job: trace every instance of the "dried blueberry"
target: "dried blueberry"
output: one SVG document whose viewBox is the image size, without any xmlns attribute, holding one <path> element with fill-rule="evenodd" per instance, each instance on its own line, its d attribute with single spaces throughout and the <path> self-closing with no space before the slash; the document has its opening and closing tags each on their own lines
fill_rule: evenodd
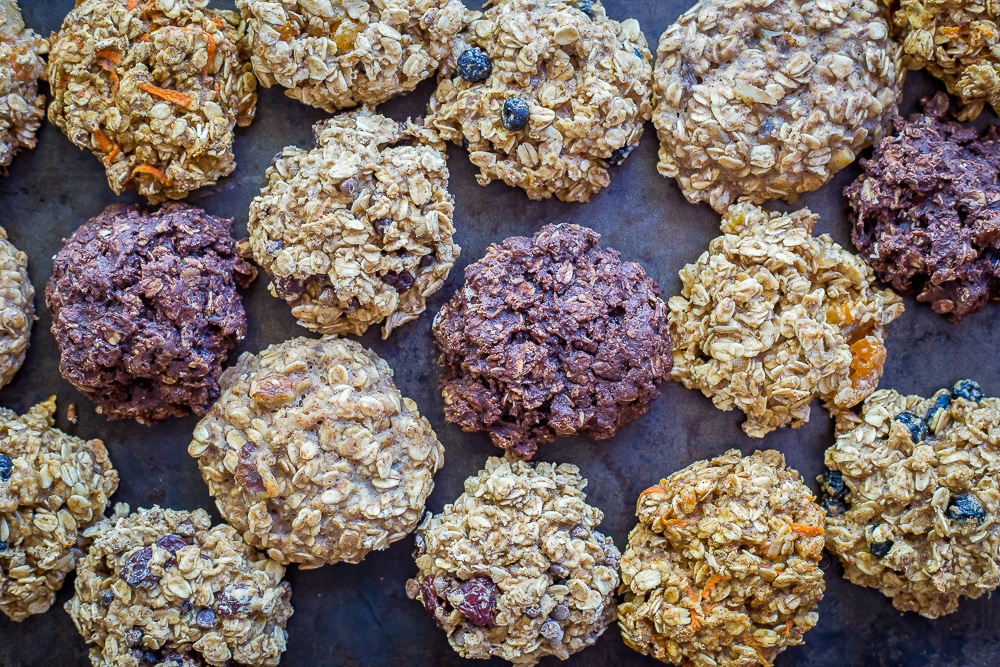
<svg viewBox="0 0 1000 667">
<path fill-rule="evenodd" d="M 885 558 L 890 552 L 894 543 L 891 539 L 883 542 L 874 542 L 869 545 L 869 549 L 871 554 L 880 559 Z"/>
<path fill-rule="evenodd" d="M 962 398 L 977 403 L 984 398 L 984 394 L 980 386 L 976 382 L 969 380 L 963 380 L 955 384 L 951 394 L 955 398 Z"/>
<path fill-rule="evenodd" d="M 593 0 L 578 0 L 576 4 L 580 11 L 590 18 L 593 19 L 595 15 L 593 8 Z"/>
<path fill-rule="evenodd" d="M 178 535 L 174 534 L 167 534 L 156 541 L 156 545 L 168 551 L 172 554 L 176 554 L 178 550 L 188 545 L 187 541 Z"/>
<path fill-rule="evenodd" d="M 8 544 L 5 540 L 0 540 L 0 551 L 4 551 L 8 548 Z"/>
<path fill-rule="evenodd" d="M 826 512 L 827 516 L 834 517 L 839 516 L 847 512 L 849 508 L 845 501 L 826 496 L 820 496 L 819 504 Z"/>
<path fill-rule="evenodd" d="M 395 289 L 400 295 L 412 288 L 415 280 L 413 275 L 409 271 L 397 272 L 393 272 L 389 271 L 381 279 Z"/>
<path fill-rule="evenodd" d="M 509 131 L 518 131 L 522 129 L 527 125 L 529 117 L 529 108 L 527 102 L 519 97 L 509 97 L 504 103 L 501 116 L 503 127 Z"/>
<path fill-rule="evenodd" d="M 459 590 L 463 597 L 461 602 L 455 606 L 460 611 L 477 627 L 494 627 L 495 618 L 497 611 L 497 598 L 498 588 L 492 580 L 485 576 L 476 576 L 460 585 Z"/>
<path fill-rule="evenodd" d="M 928 425 L 929 427 L 937 412 L 947 409 L 951 403 L 951 396 L 947 393 L 941 393 L 938 397 L 925 416 L 924 420 Z"/>
<path fill-rule="evenodd" d="M 620 166 L 633 150 L 634 146 L 631 145 L 615 149 L 612 153 L 608 161 L 611 166 Z"/>
<path fill-rule="evenodd" d="M 980 500 L 973 493 L 963 493 L 952 496 L 947 507 L 947 514 L 952 519 L 963 522 L 971 520 L 981 522 L 986 518 L 987 513 Z"/>
<path fill-rule="evenodd" d="M 821 478 L 821 492 L 825 495 L 836 500 L 844 500 L 848 494 L 849 490 L 843 479 L 841 471 L 827 469 L 823 474 Z"/>
<path fill-rule="evenodd" d="M 463 134 L 461 138 L 461 142 L 462 148 L 467 150 L 469 148 L 470 144 L 470 143 L 467 137 Z"/>
<path fill-rule="evenodd" d="M 152 547 L 146 546 L 133 552 L 126 561 L 119 575 L 120 579 L 132 588 L 151 588 L 160 578 L 153 574 L 149 567 L 149 563 L 152 558 Z"/>
<path fill-rule="evenodd" d="M 927 434 L 927 424 L 915 414 L 908 412 L 901 412 L 894 419 L 900 422 L 909 430 L 912 442 L 915 444 L 923 440 Z"/>
<path fill-rule="evenodd" d="M 11 458 L 5 454 L 0 454 L 0 481 L 5 482 L 9 481 L 12 475 L 13 467 Z"/>
<path fill-rule="evenodd" d="M 203 629 L 211 629 L 216 623 L 216 613 L 211 609 L 205 608 L 200 610 L 196 616 L 196 624 Z"/>
<path fill-rule="evenodd" d="M 488 55 L 483 51 L 477 47 L 472 47 L 464 51 L 458 58 L 458 70 L 460 75 L 464 80 L 475 83 L 481 82 L 487 79 L 492 72 L 492 64 Z"/>
</svg>

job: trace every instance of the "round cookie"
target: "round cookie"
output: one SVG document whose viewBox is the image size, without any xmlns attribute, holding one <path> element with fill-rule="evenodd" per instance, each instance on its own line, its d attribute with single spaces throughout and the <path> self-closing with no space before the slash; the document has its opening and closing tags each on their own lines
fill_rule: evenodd
<svg viewBox="0 0 1000 667">
<path fill-rule="evenodd" d="M 405 584 L 408 597 L 420 601 L 447 635 L 449 643 L 462 657 L 486 659 L 497 656 L 518 665 L 532 666 L 548 655 L 563 659 L 593 644 L 614 618 L 619 552 L 610 538 L 595 530 L 603 518 L 601 510 L 586 504 L 585 482 L 574 465 L 527 462 L 490 457 L 483 471 L 465 480 L 464 493 L 438 515 L 427 515 L 416 536 L 417 575 Z"/>
<path fill-rule="evenodd" d="M 253 67 L 262 85 L 269 87 L 278 84 L 286 88 L 286 95 L 330 112 L 360 104 L 373 107 L 400 93 L 413 90 L 418 83 L 431 76 L 450 51 L 452 39 L 462 27 L 466 11 L 459 0 L 404 0 L 335 2 L 331 0 L 235 0 L 247 23 Z"/>
<path fill-rule="evenodd" d="M 135 206 L 115 204 L 77 229 L 55 257 L 53 273 L 46 290 L 46 304 L 52 312 L 52 331 L 60 350 L 60 373 L 111 419 L 133 418 L 146 425 L 167 417 L 205 413 L 218 396 L 218 381 L 223 360 L 247 331 L 246 315 L 237 287 L 247 287 L 257 272 L 241 256 L 231 235 L 233 220 L 214 217 L 185 204 L 169 203 L 152 213 Z"/>
<path fill-rule="evenodd" d="M 300 325 L 323 334 L 363 334 L 369 326 L 384 320 L 383 338 L 399 325 L 417 317 L 426 308 L 426 298 L 441 288 L 462 248 L 452 241 L 454 201 L 447 189 L 449 176 L 443 144 L 431 131 L 365 111 L 337 116 L 314 126 L 318 147 L 308 151 L 291 146 L 284 149 L 267 173 L 268 183 L 251 205 L 248 229 L 254 258 L 271 277 L 270 292 L 289 303 Z"/>
<path fill-rule="evenodd" d="M 787 467 L 782 454 L 771 449 L 744 457 L 735 449 L 714 459 L 698 461 L 641 493 L 637 505 L 638 525 L 632 530 L 621 564 L 623 602 L 618 607 L 619 624 L 626 645 L 666 663 L 706 667 L 749 667 L 772 664 L 775 656 L 787 647 L 803 643 L 803 635 L 818 623 L 816 607 L 826 589 L 819 564 L 823 547 L 823 512 L 797 472 Z"/>
<path fill-rule="evenodd" d="M 213 183 L 235 170 L 233 149 L 234 125 L 248 126 L 254 117 L 257 98 L 255 83 L 238 14 L 207 8 L 208 0 L 82 0 L 69 12 L 52 44 L 48 73 L 53 98 L 47 116 L 78 148 L 91 150 L 104 162 L 110 187 L 117 194 L 134 187 L 152 203 L 185 197 L 188 192 Z"/>
<path fill-rule="evenodd" d="M 900 47 L 890 40 L 883 13 L 875 0 L 833 0 L 821 3 L 804 0 L 700 0 L 661 35 L 653 77 L 653 119 L 660 141 L 658 172 L 667 177 L 676 178 L 685 197 L 692 203 L 707 202 L 720 213 L 740 198 L 757 204 L 779 198 L 795 202 L 799 194 L 819 188 L 888 130 L 900 96 L 905 72 L 900 63 Z"/>
<path fill-rule="evenodd" d="M 48 42 L 25 26 L 16 0 L 0 0 L 0 174 L 6 174 L 6 168 L 16 153 L 23 149 L 33 149 L 36 144 L 36 134 L 44 114 L 45 99 L 38 91 L 38 80 L 45 76 L 45 63 L 42 56 L 48 52 Z"/>
<path fill-rule="evenodd" d="M 659 393 L 657 386 L 670 373 L 670 338 L 657 285 L 636 262 L 622 262 L 619 252 L 599 246 L 600 234 L 573 224 L 547 225 L 532 237 L 512 237 L 490 246 L 484 258 L 465 269 L 466 283 L 436 315 L 433 328 L 443 370 L 440 380 L 446 418 L 468 431 L 487 431 L 493 443 L 519 459 L 531 459 L 540 444 L 580 432 L 596 439 L 609 439 L 622 427 L 644 414 Z"/>
<path fill-rule="evenodd" d="M 336 338 L 313 339 L 297 338 L 267 348 L 258 355 L 246 353 L 221 376 L 222 396 L 196 428 L 188 451 L 196 460 L 220 512 L 253 545 L 284 565 L 293 561 L 305 569 L 343 561 L 357 564 L 372 550 L 383 550 L 413 530 L 423 514 L 425 501 L 433 489 L 433 476 L 442 465 L 444 450 L 427 420 L 421 416 L 413 400 L 400 396 L 387 363 L 354 341 Z"/>
<path fill-rule="evenodd" d="M 74 596 L 64 605 L 78 630 L 91 645 L 89 659 L 95 667 L 138 667 L 149 664 L 185 667 L 244 665 L 248 667 L 275 667 L 286 647 L 285 625 L 292 613 L 290 586 L 283 580 L 284 568 L 247 545 L 232 527 L 223 524 L 213 527 L 205 510 L 190 512 L 155 507 L 128 514 L 128 505 L 117 505 L 116 515 L 89 530 L 93 542 L 78 568 Z"/>
<path fill-rule="evenodd" d="M 483 13 L 476 13 L 467 29 L 456 38 L 452 54 L 442 63 L 438 87 L 430 102 L 427 121 L 445 139 L 467 147 L 471 162 L 480 170 L 476 180 L 483 186 L 497 179 L 524 189 L 531 200 L 557 196 L 560 200 L 584 202 L 610 183 L 609 167 L 620 164 L 640 141 L 644 121 L 650 118 L 649 90 L 652 58 L 638 23 L 633 18 L 618 22 L 608 18 L 599 0 L 496 0 Z"/>
<path fill-rule="evenodd" d="M 914 611 L 930 619 L 955 612 L 962 597 L 974 599 L 995 590 L 1000 582 L 1000 530 L 995 519 L 1000 513 L 1000 399 L 985 396 L 977 383 L 965 379 L 935 393 L 930 399 L 883 390 L 874 393 L 864 404 L 860 415 L 846 411 L 837 415 L 837 441 L 825 453 L 826 472 L 820 478 L 823 494 L 820 502 L 827 508 L 826 546 L 843 563 L 845 577 L 853 583 L 879 589 L 899 611 Z"/>
<path fill-rule="evenodd" d="M 980 135 L 974 129 L 946 120 L 949 102 L 942 92 L 926 103 L 924 114 L 896 120 L 898 135 L 881 140 L 870 159 L 860 161 L 864 172 L 845 192 L 852 224 L 852 238 L 862 257 L 873 267 L 878 278 L 903 294 L 917 294 L 917 300 L 930 303 L 933 309 L 956 323 L 991 300 L 1000 300 L 1000 267 L 995 259 L 1000 253 L 1000 182 L 1000 133 L 995 125 Z"/>
<path fill-rule="evenodd" d="M 746 202 L 730 206 L 722 218 L 722 236 L 715 238 L 695 263 L 686 265 L 680 272 L 682 292 L 668 301 L 670 332 L 673 339 L 673 379 L 702 392 L 721 410 L 741 409 L 748 417 L 741 428 L 752 437 L 761 437 L 781 426 L 799 427 L 809 419 L 811 400 L 820 397 L 828 409 L 852 407 L 876 389 L 886 357 L 885 326 L 903 313 L 903 300 L 890 290 L 877 290 L 873 272 L 859 257 L 843 249 L 826 234 L 814 238 L 811 231 L 819 217 L 806 209 L 786 214 L 767 211 Z"/>
<path fill-rule="evenodd" d="M 27 272 L 27 255 L 9 243 L 6 231 L 0 226 L 0 388 L 9 383 L 23 364 L 30 341 L 30 334 L 35 318 L 34 300 L 35 290 Z"/>
<path fill-rule="evenodd" d="M 22 621 L 30 615 L 46 612 L 54 601 L 66 575 L 76 567 L 80 554 L 79 547 L 89 527 L 102 519 L 109 497 L 117 488 L 119 479 L 109 460 L 104 444 L 99 440 L 84 441 L 54 428 L 56 405 L 54 396 L 20 416 L 8 409 L 0 408 L 0 610 L 14 621 Z"/>
</svg>

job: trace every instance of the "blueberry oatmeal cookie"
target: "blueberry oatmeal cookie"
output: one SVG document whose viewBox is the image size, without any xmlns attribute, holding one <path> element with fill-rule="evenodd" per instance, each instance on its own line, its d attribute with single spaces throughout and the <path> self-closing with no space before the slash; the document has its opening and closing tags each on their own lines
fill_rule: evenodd
<svg viewBox="0 0 1000 667">
<path fill-rule="evenodd" d="M 44 97 L 38 93 L 38 79 L 46 77 L 46 67 L 42 56 L 48 52 L 49 45 L 47 41 L 25 26 L 16 0 L 0 0 L 0 174 L 4 174 L 14 155 L 22 149 L 33 149 L 36 144 L 36 134 L 44 114 Z"/>
<path fill-rule="evenodd" d="M 254 258 L 271 277 L 270 292 L 289 303 L 301 326 L 326 334 L 363 334 L 369 326 L 384 320 L 383 337 L 424 311 L 426 298 L 441 288 L 461 250 L 452 240 L 454 201 L 447 188 L 449 175 L 443 143 L 430 131 L 409 123 L 401 124 L 383 116 L 364 111 L 333 117 L 314 126 L 318 147 L 307 151 L 292 146 L 284 149 L 267 173 L 268 183 L 251 205 L 249 225 L 250 243 Z"/>
<path fill-rule="evenodd" d="M 438 515 L 428 515 L 417 531 L 415 554 L 418 574 L 406 584 L 407 596 L 422 603 L 455 650 L 466 659 L 500 657 L 517 665 L 531 666 L 548 655 L 563 659 L 593 644 L 615 617 L 614 593 L 619 580 L 617 571 L 620 555 L 611 538 L 596 531 L 604 513 L 586 503 L 585 482 L 575 465 L 529 462 L 490 457 L 482 471 L 466 480 L 464 493 Z"/>
<path fill-rule="evenodd" d="M 903 302 L 893 291 L 876 289 L 872 268 L 824 235 L 811 235 L 818 216 L 805 209 L 786 214 L 767 211 L 746 202 L 730 206 L 722 218 L 722 232 L 694 264 L 687 264 L 680 272 L 682 292 L 668 301 L 670 331 L 673 341 L 673 379 L 702 392 L 721 410 L 741 409 L 747 416 L 742 429 L 752 437 L 761 437 L 781 426 L 799 427 L 809 419 L 811 401 L 819 397 L 829 409 L 853 407 L 876 389 L 886 357 L 885 326 L 903 313 Z"/>
<path fill-rule="evenodd" d="M 669 375 L 671 359 L 665 307 L 659 296 L 659 288 L 638 263 L 622 262 L 619 252 L 599 246 L 600 234 L 573 224 L 547 225 L 532 237 L 512 237 L 490 246 L 485 257 L 465 269 L 466 283 L 436 315 L 433 328 L 443 370 L 440 380 L 446 418 L 468 431 L 487 431 L 494 444 L 520 459 L 531 459 L 539 445 L 579 432 L 600 440 L 612 437 L 620 428 L 645 414 L 659 393 L 657 385 Z"/>
<path fill-rule="evenodd" d="M 6 231 L 0 226 L 0 387 L 9 383 L 23 364 L 30 342 L 30 336 L 35 317 L 34 301 L 35 293 L 34 287 L 27 272 L 27 255 L 9 242 Z"/>
<path fill-rule="evenodd" d="M 779 198 L 795 202 L 799 194 L 819 188 L 855 159 L 855 155 L 888 131 L 901 93 L 904 70 L 900 64 L 900 47 L 890 40 L 886 22 L 876 0 L 701 0 L 681 16 L 660 38 L 653 78 L 653 121 L 660 139 L 658 172 L 677 180 L 685 197 L 693 203 L 706 202 L 720 213 L 740 197 L 757 204 Z"/>
<path fill-rule="evenodd" d="M 623 600 L 618 609 L 619 624 L 626 645 L 666 663 L 699 667 L 751 667 L 770 664 L 787 647 L 803 643 L 803 635 L 818 623 L 816 607 L 826 589 L 819 564 L 823 548 L 823 512 L 797 472 L 787 467 L 782 454 L 771 449 L 744 457 L 735 449 L 714 459 L 696 462 L 641 493 L 637 505 L 638 524 L 631 533 L 621 564 Z"/>
<path fill-rule="evenodd" d="M 247 22 L 253 67 L 262 85 L 269 87 L 278 84 L 285 87 L 288 96 L 330 112 L 360 104 L 373 107 L 400 93 L 412 90 L 418 83 L 431 76 L 450 51 L 453 38 L 461 30 L 466 12 L 460 0 L 390 0 L 375 2 L 364 0 L 235 0 Z"/>
<path fill-rule="evenodd" d="M 496 179 L 523 188 L 532 200 L 555 196 L 565 201 L 585 201 L 610 183 L 609 168 L 621 163 L 638 143 L 651 111 L 649 93 L 652 58 L 638 23 L 632 18 L 620 22 L 609 19 L 599 0 L 490 0 L 485 11 L 476 13 L 467 29 L 456 38 L 452 55 L 443 62 L 438 87 L 430 103 L 428 121 L 445 139 L 467 146 L 472 163 L 480 170 L 477 180 L 484 185 Z"/>
<path fill-rule="evenodd" d="M 95 667 L 139 667 L 147 664 L 168 667 L 229 667 L 236 664 L 251 667 L 275 667 L 286 647 L 286 624 L 292 613 L 290 586 L 283 579 L 285 568 L 247 545 L 233 528 L 225 524 L 213 526 L 205 510 L 190 512 L 153 507 L 128 514 L 128 505 L 119 505 L 115 515 L 86 531 L 93 542 L 78 568 L 74 595 L 64 607 L 90 647 L 90 663 Z"/>
<path fill-rule="evenodd" d="M 433 476 L 443 464 L 443 449 L 428 421 L 420 415 L 415 402 L 400 395 L 387 363 L 354 341 L 336 338 L 312 339 L 298 338 L 271 346 L 258 355 L 246 353 L 222 375 L 222 397 L 196 428 L 188 451 L 195 459 L 223 517 L 245 536 L 245 540 L 282 564 L 299 563 L 302 570 L 340 561 L 358 563 L 372 550 L 380 550 L 414 530 L 424 511 L 424 502 L 433 489 Z"/>
<path fill-rule="evenodd" d="M 53 38 L 48 74 L 53 98 L 47 116 L 78 148 L 91 150 L 104 162 L 110 187 L 117 194 L 133 186 L 152 203 L 185 197 L 189 191 L 211 184 L 234 171 L 233 126 L 248 126 L 256 113 L 256 80 L 251 70 L 244 26 L 235 12 L 207 8 L 208 0 L 82 0 L 68 14 L 58 35 Z"/>
<path fill-rule="evenodd" d="M 827 508 L 826 547 L 841 559 L 846 579 L 856 584 L 875 588 L 890 598 L 895 608 L 933 618 L 955 612 L 962 597 L 974 599 L 995 590 L 1000 582 L 1000 527 L 997 522 L 1000 499 L 1000 399 L 985 396 L 977 383 L 964 379 L 928 399 L 880 389 L 865 402 L 860 415 L 847 411 L 837 414 L 837 442 L 825 454 L 826 471 L 820 479 L 823 492 L 822 503 Z"/>
</svg>

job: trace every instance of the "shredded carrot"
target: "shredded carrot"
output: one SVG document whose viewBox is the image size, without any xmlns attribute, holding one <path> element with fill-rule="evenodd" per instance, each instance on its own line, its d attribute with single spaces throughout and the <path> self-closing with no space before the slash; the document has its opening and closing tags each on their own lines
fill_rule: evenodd
<svg viewBox="0 0 1000 667">
<path fill-rule="evenodd" d="M 697 523 L 697 519 L 692 517 L 687 517 L 682 519 L 676 518 L 667 520 L 663 522 L 663 527 L 672 526 L 681 526 L 692 525 Z"/>
<path fill-rule="evenodd" d="M 748 631 L 744 631 L 741 635 L 741 639 L 756 652 L 760 663 L 765 667 L 773 667 L 773 663 L 764 655 L 762 648 L 753 638 L 752 634 Z"/>
<path fill-rule="evenodd" d="M 118 51 L 111 49 L 103 49 L 95 53 L 95 59 L 102 61 L 106 61 L 111 64 L 117 65 L 121 62 L 122 56 Z M 104 63 L 101 63 L 102 68 L 109 69 L 108 65 Z"/>
<path fill-rule="evenodd" d="M 114 69 L 110 69 L 108 73 L 111 79 L 112 83 L 111 91 L 112 95 L 117 94 L 120 86 L 120 80 L 117 73 Z"/>
<path fill-rule="evenodd" d="M 202 76 L 206 77 L 215 57 L 217 47 L 216 42 L 211 33 L 204 31 L 207 41 L 207 56 L 208 56 L 206 64 L 202 71 Z"/>
<path fill-rule="evenodd" d="M 784 634 L 789 637 L 794 627 L 794 622 L 790 619 L 786 621 Z"/>
<path fill-rule="evenodd" d="M 106 153 L 111 152 L 116 145 L 99 129 L 95 129 L 93 135 L 94 143 L 98 149 Z"/>
<path fill-rule="evenodd" d="M 134 40 L 137 43 L 139 43 L 147 41 L 151 38 L 149 33 L 144 33 Z"/>
<path fill-rule="evenodd" d="M 701 598 L 706 600 L 719 582 L 726 578 L 718 574 L 712 574 L 709 578 L 701 593 Z"/>
<path fill-rule="evenodd" d="M 121 148 L 119 145 L 115 144 L 110 152 L 106 156 L 104 159 L 104 163 L 107 165 L 111 163 L 121 152 Z"/>
<path fill-rule="evenodd" d="M 665 489 L 659 484 L 650 487 L 641 492 L 640 499 L 647 494 L 652 493 L 656 493 L 665 492 Z"/>
<path fill-rule="evenodd" d="M 139 0 L 127 0 L 126 5 L 127 9 L 131 11 L 131 10 L 135 10 L 139 3 Z"/>
<path fill-rule="evenodd" d="M 158 97 L 173 104 L 184 107 L 189 106 L 193 101 L 191 96 L 187 94 L 160 88 L 148 82 L 143 82 L 138 85 L 142 90 L 153 96 Z"/>
<path fill-rule="evenodd" d="M 173 184 L 162 171 L 150 165 L 143 164 L 135 167 L 131 175 L 132 179 L 138 173 L 145 173 L 151 175 L 160 181 L 165 185 L 169 186 Z"/>
<path fill-rule="evenodd" d="M 807 537 L 812 537 L 824 535 L 824 529 L 820 526 L 811 526 L 795 523 L 791 523 L 790 526 L 793 531 L 800 535 Z"/>
</svg>

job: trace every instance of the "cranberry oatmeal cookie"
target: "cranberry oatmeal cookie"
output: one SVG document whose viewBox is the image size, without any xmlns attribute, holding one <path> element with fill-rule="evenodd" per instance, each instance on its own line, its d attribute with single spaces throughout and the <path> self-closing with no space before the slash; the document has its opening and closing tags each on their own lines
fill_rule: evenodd
<svg viewBox="0 0 1000 667">
<path fill-rule="evenodd" d="M 35 290 L 27 271 L 27 256 L 9 242 L 6 231 L 0 226 L 0 387 L 9 383 L 23 364 L 30 342 L 31 329 L 36 318 L 34 304 Z"/>
<path fill-rule="evenodd" d="M 21 150 L 34 148 L 36 144 L 36 134 L 44 114 L 44 97 L 38 93 L 38 79 L 46 77 L 46 67 L 42 56 L 48 52 L 49 46 L 47 41 L 25 26 L 16 0 L 0 0 L 0 174 L 4 174 L 14 155 Z"/>
</svg>

